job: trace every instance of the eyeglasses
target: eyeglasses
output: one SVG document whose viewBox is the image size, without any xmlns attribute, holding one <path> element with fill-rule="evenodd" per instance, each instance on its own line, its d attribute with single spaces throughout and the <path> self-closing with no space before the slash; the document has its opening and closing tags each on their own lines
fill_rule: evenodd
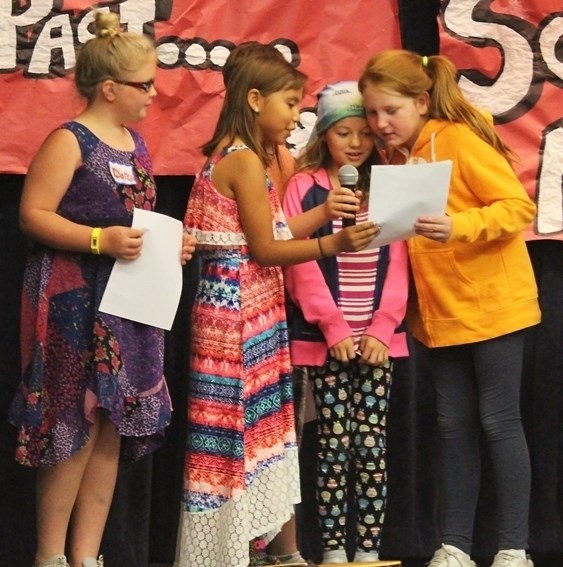
<svg viewBox="0 0 563 567">
<path fill-rule="evenodd" d="M 146 93 L 148 93 L 155 84 L 155 79 L 151 79 L 143 82 L 125 81 L 115 79 L 111 79 L 116 83 L 136 88 Z"/>
</svg>

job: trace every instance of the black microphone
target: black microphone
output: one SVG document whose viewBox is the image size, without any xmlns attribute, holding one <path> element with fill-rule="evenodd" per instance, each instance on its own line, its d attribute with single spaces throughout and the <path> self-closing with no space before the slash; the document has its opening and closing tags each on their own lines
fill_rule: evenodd
<svg viewBox="0 0 563 567">
<path fill-rule="evenodd" d="M 355 191 L 358 181 L 359 175 L 357 170 L 354 166 L 350 165 L 344 165 L 339 168 L 338 172 L 338 176 L 339 182 L 341 186 Z M 354 226 L 356 224 L 356 220 L 355 216 L 352 218 L 342 218 L 342 227 Z"/>
</svg>

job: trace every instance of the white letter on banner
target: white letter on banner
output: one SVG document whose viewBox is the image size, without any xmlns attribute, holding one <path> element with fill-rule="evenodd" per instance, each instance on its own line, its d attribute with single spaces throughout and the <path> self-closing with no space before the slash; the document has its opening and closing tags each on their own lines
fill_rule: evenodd
<svg viewBox="0 0 563 567">
<path fill-rule="evenodd" d="M 563 80 L 563 62 L 558 59 L 556 52 L 557 45 L 560 45 L 560 41 L 563 36 L 563 16 L 556 16 L 548 23 L 541 32 L 540 39 L 540 49 L 542 57 L 550 71 L 561 80 Z"/>
<path fill-rule="evenodd" d="M 62 49 L 64 63 L 62 68 L 69 69 L 75 66 L 75 55 L 73 33 L 69 16 L 65 14 L 54 17 L 47 21 L 38 38 L 29 64 L 28 71 L 31 74 L 39 74 L 44 75 L 48 74 L 52 59 L 52 51 L 55 49 Z M 52 30 L 56 29 L 60 30 L 56 37 L 52 37 Z"/>
<path fill-rule="evenodd" d="M 155 20 L 156 14 L 155 0 L 127 0 L 120 5 L 120 20 L 122 24 L 127 24 L 127 30 L 131 32 L 142 34 L 144 25 Z"/>
<path fill-rule="evenodd" d="M 35 24 L 49 14 L 52 8 L 52 2 L 49 0 L 39 0 L 31 1 L 28 8 L 22 13 L 17 16 L 12 16 L 12 0 L 0 0 L 0 70 L 11 70 L 16 68 L 17 28 Z"/>
<path fill-rule="evenodd" d="M 487 40 L 486 45 L 491 46 L 497 45 L 502 54 L 501 72 L 491 85 L 480 85 L 463 76 L 460 77 L 459 86 L 467 97 L 476 105 L 489 110 L 495 115 L 500 115 L 509 111 L 525 98 L 532 84 L 534 67 L 533 52 L 527 40 L 514 30 L 507 26 L 496 23 L 475 21 L 472 16 L 473 10 L 480 0 L 458 0 L 447 3 L 443 13 L 444 28 L 458 36 L 467 39 L 470 44 L 474 44 L 476 39 Z M 502 15 L 494 13 L 498 20 Z"/>
<path fill-rule="evenodd" d="M 536 230 L 539 235 L 547 235 L 563 232 L 563 161 L 561 157 L 563 153 L 563 120 L 560 119 L 545 130 L 543 137 L 543 150 L 541 154 L 541 159 L 537 193 L 537 209 Z"/>
</svg>

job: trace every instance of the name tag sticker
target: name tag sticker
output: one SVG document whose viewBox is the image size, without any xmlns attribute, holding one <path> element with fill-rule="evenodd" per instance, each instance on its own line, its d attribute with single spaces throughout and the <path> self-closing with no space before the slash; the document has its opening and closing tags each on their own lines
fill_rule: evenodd
<svg viewBox="0 0 563 567">
<path fill-rule="evenodd" d="M 132 165 L 126 164 L 121 164 L 113 162 L 109 162 L 109 167 L 111 175 L 115 181 L 119 184 L 126 185 L 136 185 L 136 180 L 133 171 Z"/>
</svg>

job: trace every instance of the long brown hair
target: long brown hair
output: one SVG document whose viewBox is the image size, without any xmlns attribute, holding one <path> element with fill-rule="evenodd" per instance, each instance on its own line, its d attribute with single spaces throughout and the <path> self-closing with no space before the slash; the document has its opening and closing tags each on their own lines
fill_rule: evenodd
<svg viewBox="0 0 563 567">
<path fill-rule="evenodd" d="M 257 54 L 256 56 L 245 60 L 231 72 L 226 87 L 226 94 L 215 131 L 210 140 L 202 147 L 204 155 L 210 156 L 223 138 L 227 137 L 232 142 L 237 136 L 241 138 L 244 144 L 254 151 L 265 165 L 269 165 L 271 158 L 271 148 L 265 145 L 259 135 L 256 123 L 256 115 L 248 103 L 247 97 L 250 90 L 256 89 L 265 97 L 276 92 L 288 89 L 303 89 L 307 80 L 307 76 L 295 68 L 283 58 L 274 58 Z"/>
<path fill-rule="evenodd" d="M 362 94 L 367 85 L 376 85 L 406 97 L 415 98 L 426 91 L 430 94 L 429 115 L 432 118 L 467 124 L 476 134 L 502 154 L 507 160 L 512 161 L 515 155 L 502 140 L 496 132 L 493 125 L 482 112 L 465 98 L 457 82 L 457 69 L 447 57 L 437 55 L 425 57 L 407 50 L 393 49 L 380 52 L 369 59 L 359 80 L 359 88 Z"/>
</svg>

